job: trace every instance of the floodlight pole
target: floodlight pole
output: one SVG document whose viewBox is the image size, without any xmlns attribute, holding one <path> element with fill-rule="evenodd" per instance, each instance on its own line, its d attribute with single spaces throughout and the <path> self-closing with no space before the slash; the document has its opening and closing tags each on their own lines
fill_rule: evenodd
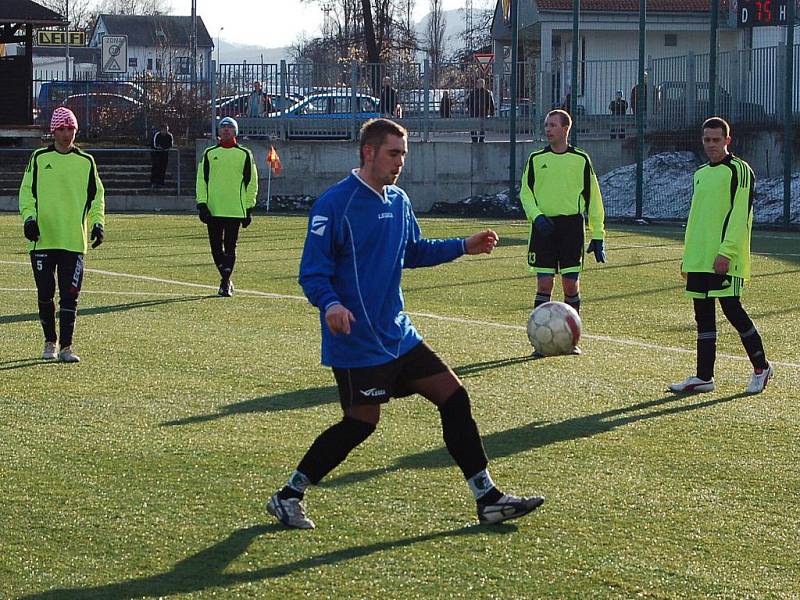
<svg viewBox="0 0 800 600">
<path fill-rule="evenodd" d="M 509 200 L 513 202 L 516 198 L 515 192 L 517 183 L 516 166 L 516 116 L 517 82 L 518 38 L 518 6 L 519 0 L 511 0 L 510 11 L 511 9 L 511 55 L 510 100 L 510 134 L 509 139 L 510 143 L 509 166 Z M 501 92 L 500 104 L 502 104 L 502 94 Z"/>
<path fill-rule="evenodd" d="M 709 113 L 708 117 L 717 115 L 716 93 L 717 85 L 717 39 L 719 15 L 719 0 L 711 0 L 710 44 L 709 63 L 709 95 L 708 99 Z"/>
<path fill-rule="evenodd" d="M 190 47 L 192 62 L 191 82 L 193 91 L 194 91 L 197 80 L 197 7 L 196 0 L 192 0 L 191 5 L 191 42 Z"/>
<path fill-rule="evenodd" d="M 65 26 L 65 80 L 69 81 L 71 79 L 70 74 L 70 64 L 69 41 L 69 32 L 70 28 L 69 15 L 69 0 L 66 0 L 65 9 L 65 17 L 66 21 Z"/>
<path fill-rule="evenodd" d="M 784 120 L 784 139 L 783 144 L 784 166 L 784 208 L 783 219 L 784 225 L 788 227 L 790 223 L 791 213 L 790 209 L 791 199 L 793 130 L 794 113 L 793 108 L 793 95 L 795 86 L 794 77 L 794 40 L 795 18 L 795 0 L 791 0 L 786 4 L 787 12 L 786 37 L 786 84 L 784 88 L 785 95 L 784 100 L 785 113 Z"/>
<path fill-rule="evenodd" d="M 567 107 L 573 120 L 573 126 L 571 130 L 571 138 L 570 142 L 574 147 L 578 142 L 577 127 L 575 123 L 577 116 L 578 69 L 579 37 L 579 28 L 580 0 L 573 0 L 572 46 L 571 69 L 570 96 L 570 105 Z"/>
<path fill-rule="evenodd" d="M 643 214 L 643 174 L 645 123 L 646 106 L 648 91 L 645 87 L 646 9 L 646 0 L 639 0 L 639 63 L 638 84 L 636 88 L 636 97 L 630 100 L 636 102 L 636 121 L 637 135 L 636 158 L 636 184 L 635 219 L 641 219 Z M 654 102 L 655 98 L 650 98 L 649 102 Z"/>
</svg>

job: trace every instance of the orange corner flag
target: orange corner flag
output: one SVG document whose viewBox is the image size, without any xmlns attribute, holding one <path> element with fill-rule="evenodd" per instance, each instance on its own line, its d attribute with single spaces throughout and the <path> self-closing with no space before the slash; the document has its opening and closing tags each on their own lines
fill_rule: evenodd
<svg viewBox="0 0 800 600">
<path fill-rule="evenodd" d="M 266 158 L 266 161 L 270 166 L 274 175 L 279 176 L 282 170 L 282 166 L 280 157 L 272 144 Z"/>
</svg>

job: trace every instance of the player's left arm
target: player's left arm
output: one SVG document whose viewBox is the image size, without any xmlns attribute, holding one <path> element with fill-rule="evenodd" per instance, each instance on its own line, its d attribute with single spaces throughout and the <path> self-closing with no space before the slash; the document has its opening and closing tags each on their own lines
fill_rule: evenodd
<svg viewBox="0 0 800 600">
<path fill-rule="evenodd" d="M 403 264 L 404 268 L 412 268 L 433 266 L 454 260 L 467 252 L 466 239 L 462 238 L 440 239 L 430 239 L 422 237 L 421 228 L 408 202 L 406 226 L 409 228 Z"/>
<path fill-rule="evenodd" d="M 90 201 L 89 218 L 89 224 L 93 227 L 98 224 L 101 228 L 105 228 L 105 197 L 104 186 L 100 178 L 94 159 L 91 157 L 91 164 L 89 176 L 90 180 L 89 184 L 90 190 L 90 196 L 92 191 L 94 196 L 87 199 Z"/>
<path fill-rule="evenodd" d="M 256 164 L 253 158 L 253 156 L 249 149 L 248 154 L 250 162 L 250 178 L 245 190 L 245 206 L 246 210 L 252 209 L 256 204 L 258 189 L 258 173 Z"/>
<path fill-rule="evenodd" d="M 590 160 L 587 155 L 587 163 L 589 186 L 588 216 L 590 235 L 591 239 L 596 240 L 604 240 L 605 235 L 604 226 L 605 213 L 602 196 L 597 177 Z"/>
<path fill-rule="evenodd" d="M 722 274 L 726 273 L 730 262 L 739 259 L 746 250 L 751 230 L 753 214 L 753 200 L 755 184 L 754 175 L 750 167 L 742 162 L 734 161 L 732 176 L 736 177 L 735 187 L 732 186 L 733 192 L 732 204 L 723 239 L 720 245 L 715 263 L 715 272 Z M 725 261 L 719 259 L 727 259 L 728 264 L 724 264 Z M 724 265 L 725 270 L 721 271 Z"/>
</svg>

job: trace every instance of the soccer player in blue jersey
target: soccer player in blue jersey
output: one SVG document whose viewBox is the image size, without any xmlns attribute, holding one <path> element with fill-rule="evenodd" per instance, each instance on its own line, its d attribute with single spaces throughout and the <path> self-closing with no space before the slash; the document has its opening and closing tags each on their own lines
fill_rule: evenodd
<svg viewBox="0 0 800 600">
<path fill-rule="evenodd" d="M 389 119 L 375 119 L 363 124 L 360 137 L 360 168 L 330 188 L 313 204 L 298 279 L 310 303 L 319 308 L 322 333 L 322 363 L 332 368 L 338 387 L 344 417 L 317 437 L 284 487 L 271 496 L 266 508 L 285 525 L 305 529 L 315 528 L 312 520 L 307 517 L 302 503 L 306 489 L 329 473 L 376 430 L 382 404 L 393 398 L 417 393 L 434 403 L 440 412 L 445 445 L 464 476 L 476 499 L 480 523 L 496 523 L 525 515 L 543 504 L 543 497 L 518 497 L 500 492 L 489 475 L 487 457 L 471 410 L 469 397 L 459 378 L 423 340 L 405 312 L 400 282 L 403 268 L 432 266 L 453 260 L 465 254 L 491 253 L 498 241 L 497 233 L 488 229 L 466 238 L 430 240 L 423 237 L 407 194 L 395 184 L 403 168 L 407 150 L 407 130 Z"/>
</svg>

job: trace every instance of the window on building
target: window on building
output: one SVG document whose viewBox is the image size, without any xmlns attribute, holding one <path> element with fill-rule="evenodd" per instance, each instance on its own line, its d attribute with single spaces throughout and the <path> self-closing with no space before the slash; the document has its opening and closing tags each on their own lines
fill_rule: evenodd
<svg viewBox="0 0 800 600">
<path fill-rule="evenodd" d="M 160 73 L 162 70 L 162 60 L 159 58 L 157 58 L 156 61 L 156 71 Z"/>
<path fill-rule="evenodd" d="M 153 60 L 152 58 L 148 58 L 147 61 L 147 69 L 148 71 L 152 71 L 153 69 Z"/>
<path fill-rule="evenodd" d="M 137 68 L 138 66 L 138 59 L 136 58 L 129 58 L 128 62 L 128 66 L 131 68 Z"/>
<path fill-rule="evenodd" d="M 191 75 L 191 57 L 177 57 L 175 61 L 176 69 L 176 73 L 179 75 Z"/>
<path fill-rule="evenodd" d="M 665 47 L 677 47 L 677 34 L 666 33 L 664 39 L 664 43 Z"/>
</svg>

